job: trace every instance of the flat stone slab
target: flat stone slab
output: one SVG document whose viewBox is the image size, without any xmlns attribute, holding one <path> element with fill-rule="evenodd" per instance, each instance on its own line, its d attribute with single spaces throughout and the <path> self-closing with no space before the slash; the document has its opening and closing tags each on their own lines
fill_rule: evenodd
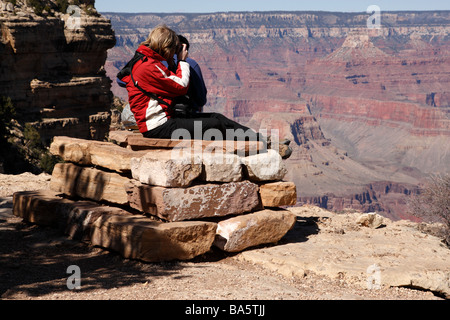
<svg viewBox="0 0 450 320">
<path fill-rule="evenodd" d="M 260 194 L 262 203 L 264 207 L 275 207 L 292 206 L 296 205 L 297 201 L 297 196 L 296 185 L 291 182 L 274 182 L 276 183 L 271 183 L 260 185 Z"/>
<path fill-rule="evenodd" d="M 66 200 L 59 196 L 61 193 L 45 190 L 41 191 L 34 191 L 18 192 L 13 195 L 13 214 L 16 216 L 21 218 L 25 221 L 42 226 L 51 227 L 57 227 L 62 223 L 63 215 L 63 207 L 71 205 L 72 201 Z"/>
<path fill-rule="evenodd" d="M 96 201 L 104 201 L 124 205 L 128 204 L 128 197 L 125 189 L 125 185 L 130 179 L 113 172 L 108 172 L 93 168 L 87 167 L 83 167 L 70 163 L 60 163 L 55 166 L 50 185 L 51 190 L 73 197 L 79 197 Z"/>
<path fill-rule="evenodd" d="M 139 134 L 132 134 L 125 139 L 130 149 L 135 150 L 163 149 L 188 148 L 202 150 L 209 152 L 218 151 L 216 152 L 238 154 L 243 156 L 251 154 L 256 154 L 265 150 L 265 146 L 263 142 L 257 141 L 214 141 L 198 140 L 154 139 L 146 138 Z"/>
<path fill-rule="evenodd" d="M 217 230 L 217 235 L 214 244 L 217 247 L 227 252 L 239 252 L 249 248 L 264 244 L 276 243 L 282 239 L 293 227 L 296 221 L 296 217 L 291 212 L 283 210 L 276 211 L 270 210 L 261 211 L 232 218 L 219 222 Z"/>
<path fill-rule="evenodd" d="M 73 201 L 63 198 L 61 193 L 55 192 L 48 190 L 42 190 L 38 191 L 34 191 L 18 192 L 14 194 L 13 201 L 13 214 L 27 222 L 47 227 L 59 228 L 65 234 L 69 236 L 69 238 L 78 240 L 89 241 L 93 223 L 102 215 L 130 215 L 132 214 L 119 208 L 105 206 L 101 206 L 94 202 L 88 201 Z"/>
<path fill-rule="evenodd" d="M 154 187 L 133 181 L 130 181 L 126 186 L 130 206 L 143 212 L 157 216 L 168 221 L 180 221 L 204 218 L 219 217 L 240 214 L 252 211 L 260 206 L 260 202 L 258 192 L 258 186 L 248 181 L 227 183 L 225 184 L 209 184 L 194 186 L 187 188 L 172 188 Z"/>
<path fill-rule="evenodd" d="M 176 260 L 190 260 L 209 251 L 215 238 L 217 224 L 208 222 L 185 222 L 163 223 L 149 220 L 151 219 L 135 216 L 103 216 L 95 222 L 92 237 L 92 244 L 106 248 L 117 252 L 126 258 L 140 260 L 147 262 L 156 262 Z"/>
<path fill-rule="evenodd" d="M 127 211 L 119 208 L 99 205 L 93 202 L 83 201 L 76 202 L 62 198 L 56 192 L 46 191 L 22 192 L 14 194 L 13 207 L 14 215 L 22 218 L 26 221 L 43 226 L 58 228 L 72 239 L 87 241 L 93 245 L 102 247 L 120 253 L 124 258 L 135 259 L 150 262 L 158 262 L 176 260 L 190 260 L 209 251 L 215 238 L 217 224 L 209 222 L 190 222 L 164 223 L 152 220 L 144 216 L 134 215 Z"/>
<path fill-rule="evenodd" d="M 83 165 L 98 166 L 121 173 L 131 171 L 131 159 L 146 155 L 146 152 L 135 152 L 129 149 L 124 148 L 110 142 L 104 142 L 87 140 L 61 136 L 55 137 L 50 147 L 50 152 L 54 155 L 59 156 L 65 161 Z"/>
</svg>

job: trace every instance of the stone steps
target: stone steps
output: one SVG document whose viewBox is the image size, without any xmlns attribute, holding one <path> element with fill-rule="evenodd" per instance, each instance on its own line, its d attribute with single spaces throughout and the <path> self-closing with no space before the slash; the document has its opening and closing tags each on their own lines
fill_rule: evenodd
<svg viewBox="0 0 450 320">
<path fill-rule="evenodd" d="M 227 252 L 239 252 L 251 247 L 277 242 L 295 225 L 295 215 L 279 207 L 295 205 L 297 196 L 295 184 L 282 181 L 287 172 L 279 154 L 273 151 L 255 148 L 256 155 L 240 156 L 238 152 L 224 152 L 226 142 L 214 141 L 215 151 L 206 148 L 212 143 L 199 141 L 202 148 L 177 148 L 174 141 L 150 139 L 153 147 L 144 150 L 134 151 L 129 147 L 130 133 L 122 132 L 113 139 L 117 143 L 92 141 L 56 136 L 50 148 L 52 154 L 60 156 L 65 162 L 56 165 L 52 175 L 50 190 L 35 192 L 21 192 L 14 195 L 14 214 L 31 223 L 59 228 L 70 237 L 82 240 L 117 252 L 126 258 L 137 259 L 149 262 L 176 260 L 189 260 L 205 253 L 215 246 Z"/>
<path fill-rule="evenodd" d="M 43 226 L 57 227 L 72 239 L 86 241 L 95 246 L 99 246 L 120 253 L 124 258 L 141 260 L 147 262 L 152 262 L 176 260 L 190 260 L 209 251 L 215 239 L 217 226 L 215 223 L 198 221 L 185 222 L 165 223 L 142 216 L 133 214 L 123 209 L 100 205 L 94 202 L 84 201 L 74 201 L 63 198 L 62 194 L 46 190 L 34 192 L 21 192 L 14 195 L 13 214 L 27 221 Z"/>
</svg>

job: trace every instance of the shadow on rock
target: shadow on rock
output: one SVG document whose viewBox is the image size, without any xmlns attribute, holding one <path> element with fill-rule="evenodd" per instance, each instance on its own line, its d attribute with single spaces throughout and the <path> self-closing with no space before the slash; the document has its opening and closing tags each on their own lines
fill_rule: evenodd
<svg viewBox="0 0 450 320">
<path fill-rule="evenodd" d="M 281 244 L 292 243 L 297 243 L 304 242 L 308 241 L 309 236 L 313 235 L 318 234 L 320 230 L 318 225 L 319 217 L 297 217 L 297 221 L 294 226 L 294 228 L 290 230 L 280 242 Z"/>
</svg>

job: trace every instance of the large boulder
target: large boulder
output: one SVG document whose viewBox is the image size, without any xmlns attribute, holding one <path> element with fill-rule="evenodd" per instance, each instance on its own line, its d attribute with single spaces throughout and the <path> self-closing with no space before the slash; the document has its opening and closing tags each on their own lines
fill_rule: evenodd
<svg viewBox="0 0 450 320">
<path fill-rule="evenodd" d="M 270 149 L 265 153 L 262 153 L 242 158 L 242 161 L 246 169 L 247 169 L 248 177 L 251 181 L 257 182 L 274 181 L 280 181 L 287 175 L 287 170 L 282 158 L 278 152 L 274 150 Z"/>
<path fill-rule="evenodd" d="M 217 224 L 209 222 L 186 222 L 164 223 L 153 221 L 145 217 L 133 216 L 123 216 L 113 215 L 111 216 L 102 216 L 95 222 L 91 240 L 92 244 L 118 252 L 125 258 L 140 260 L 147 262 L 156 262 L 176 260 L 190 260 L 209 251 L 215 238 Z"/>
<path fill-rule="evenodd" d="M 276 243 L 284 237 L 288 231 L 292 229 L 296 221 L 296 216 L 289 211 L 281 210 L 277 211 L 267 210 L 262 211 L 235 217 L 219 222 L 218 226 L 216 239 L 214 245 L 227 252 L 239 252 L 248 248 L 264 244 Z"/>
<path fill-rule="evenodd" d="M 148 152 L 145 156 L 131 159 L 131 169 L 133 178 L 145 184 L 156 186 L 179 188 L 190 186 L 194 180 L 200 176 L 202 172 L 202 162 L 201 155 L 191 154 L 190 152 L 184 153 L 180 150 L 176 151 L 172 150 L 153 150 Z"/>
</svg>

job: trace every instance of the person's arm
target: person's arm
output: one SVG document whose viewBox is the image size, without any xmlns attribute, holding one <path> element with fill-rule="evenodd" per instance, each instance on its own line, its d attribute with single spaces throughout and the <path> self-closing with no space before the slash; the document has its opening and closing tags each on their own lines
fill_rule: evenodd
<svg viewBox="0 0 450 320">
<path fill-rule="evenodd" d="M 183 61 L 179 61 L 177 68 L 176 73 L 174 73 L 169 70 L 161 64 L 157 64 L 152 72 L 152 76 L 155 81 L 154 82 L 153 86 L 156 90 L 156 94 L 169 96 L 173 97 L 183 95 L 187 93 L 190 81 L 190 69 L 189 64 Z"/>
<path fill-rule="evenodd" d="M 155 62 L 150 65 L 138 67 L 134 79 L 139 80 L 139 84 L 144 90 L 160 96 L 171 97 L 181 96 L 186 94 L 188 90 L 190 81 L 190 68 L 188 63 L 184 61 L 179 61 L 175 72 L 170 71 L 162 62 Z M 181 57 L 185 56 L 180 51 Z"/>
</svg>

